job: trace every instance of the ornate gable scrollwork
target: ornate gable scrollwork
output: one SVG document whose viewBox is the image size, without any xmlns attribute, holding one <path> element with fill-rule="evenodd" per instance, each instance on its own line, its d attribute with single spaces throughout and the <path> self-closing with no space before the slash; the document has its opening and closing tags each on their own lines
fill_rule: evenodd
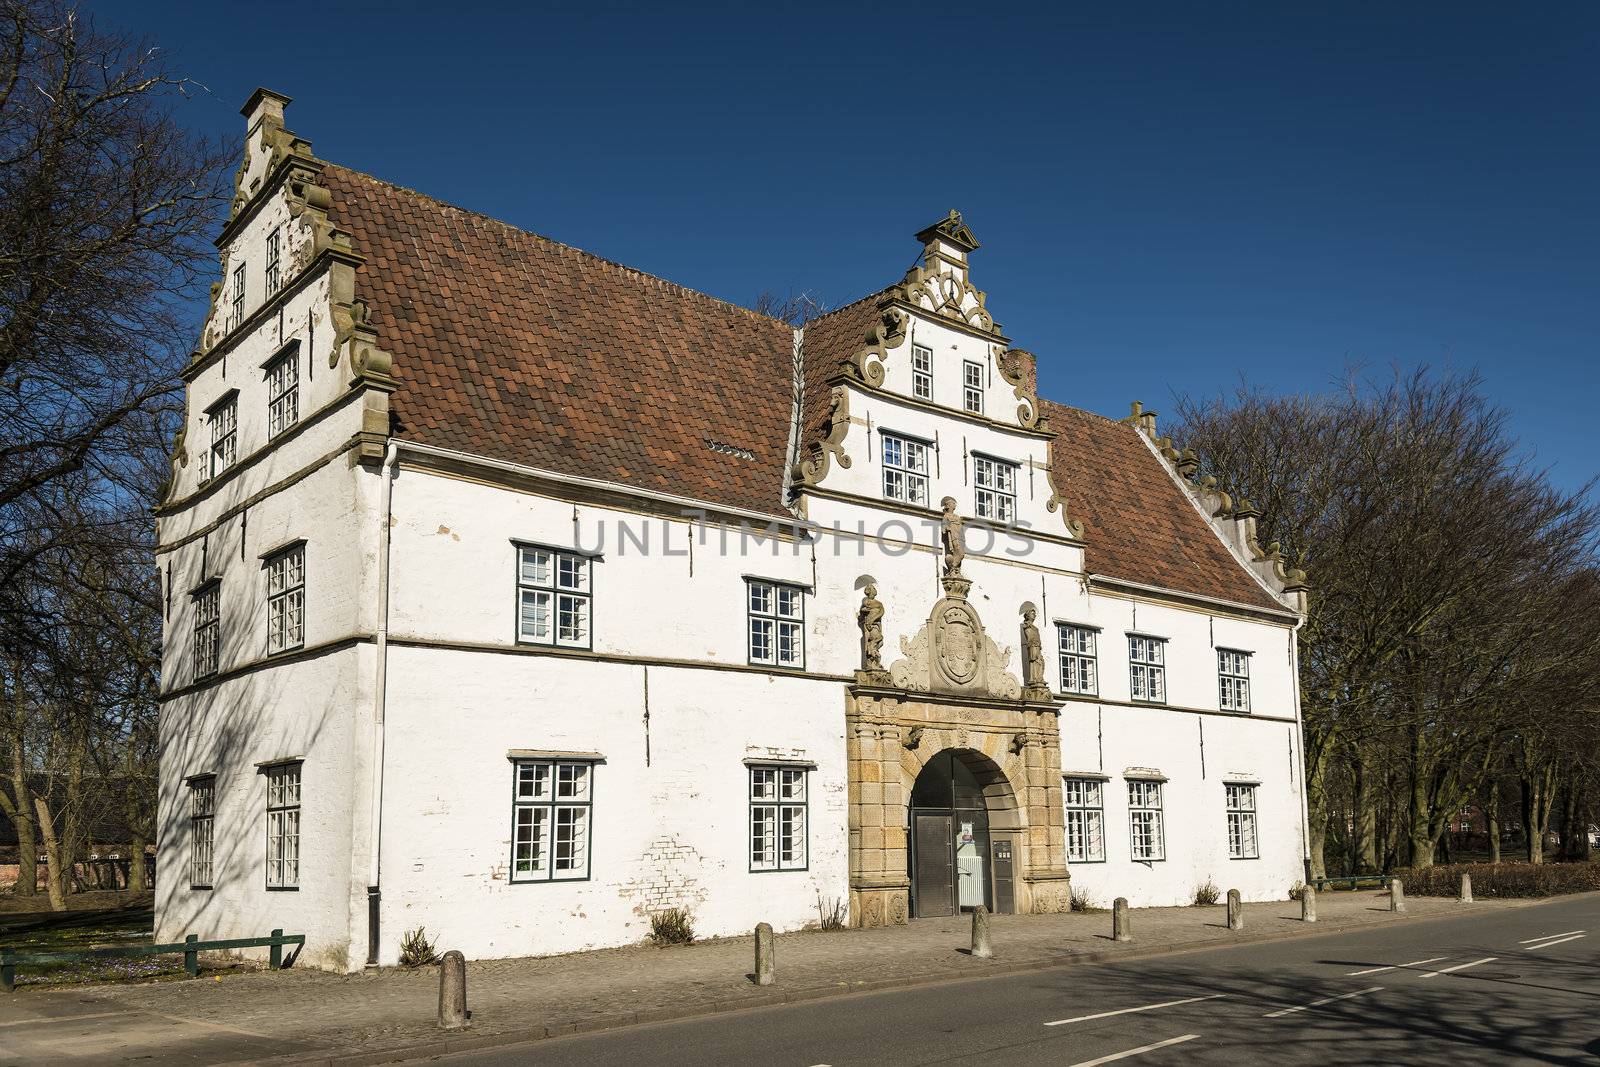
<svg viewBox="0 0 1600 1067">
<path fill-rule="evenodd" d="M 1000 334 L 1000 328 L 985 307 L 986 294 L 973 286 L 965 277 L 959 276 L 952 270 L 941 269 L 941 261 L 930 261 L 912 267 L 895 290 L 897 296 L 904 301 L 929 313 L 986 333 Z"/>
<path fill-rule="evenodd" d="M 888 351 L 901 345 L 907 336 L 907 316 L 900 310 L 891 307 L 883 309 L 879 318 L 868 330 L 865 338 L 866 344 L 849 357 L 845 366 L 846 371 L 858 380 L 874 388 L 882 386 L 886 377 L 885 366 Z"/>
<path fill-rule="evenodd" d="M 849 389 L 843 385 L 835 385 L 831 391 L 831 407 L 820 438 L 809 445 L 806 455 L 796 462 L 793 472 L 794 480 L 803 485 L 817 485 L 828 472 L 831 462 L 836 459 L 841 468 L 849 469 L 852 461 L 842 446 L 849 429 Z"/>
<path fill-rule="evenodd" d="M 1017 417 L 1019 424 L 1025 428 L 1036 428 L 1039 422 L 1039 406 L 1035 393 L 1029 390 L 1023 363 L 1032 354 L 1020 349 L 1005 349 L 999 346 L 994 346 L 993 356 L 996 367 L 1002 378 L 1014 388 L 1014 397 L 1018 400 Z"/>
</svg>

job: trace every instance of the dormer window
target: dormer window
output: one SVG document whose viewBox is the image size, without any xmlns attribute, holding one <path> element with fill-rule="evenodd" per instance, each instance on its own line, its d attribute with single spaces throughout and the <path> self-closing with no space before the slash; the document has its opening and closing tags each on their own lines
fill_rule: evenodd
<svg viewBox="0 0 1600 1067">
<path fill-rule="evenodd" d="M 269 298 L 280 289 L 282 280 L 280 261 L 281 251 L 281 227 L 276 227 L 269 233 L 266 242 L 265 293 Z"/>
<path fill-rule="evenodd" d="M 913 394 L 918 400 L 932 400 L 931 349 L 925 346 L 913 345 L 912 350 Z"/>
<path fill-rule="evenodd" d="M 290 351 L 269 365 L 267 369 L 267 377 L 269 401 L 268 422 L 268 437 L 274 438 L 298 422 L 298 347 L 292 347 Z"/>
<path fill-rule="evenodd" d="M 983 400 L 983 367 L 980 363 L 972 361 L 964 361 L 964 408 L 968 413 L 982 414 L 984 409 Z"/>
<path fill-rule="evenodd" d="M 1016 520 L 1016 486 L 1018 465 L 1001 460 L 974 454 L 974 479 L 976 486 L 976 514 L 978 518 L 1008 525 Z"/>
<path fill-rule="evenodd" d="M 227 326 L 229 330 L 237 328 L 243 322 L 244 312 L 246 275 L 246 266 L 243 262 L 234 267 L 232 287 L 232 308 L 231 319 Z"/>
<path fill-rule="evenodd" d="M 882 450 L 885 498 L 924 507 L 928 506 L 928 446 L 925 442 L 885 431 L 882 436 Z"/>
<path fill-rule="evenodd" d="M 209 454 L 209 469 L 208 478 L 214 479 L 234 464 L 237 453 L 237 393 L 230 393 L 227 397 L 208 410 L 211 443 Z"/>
</svg>

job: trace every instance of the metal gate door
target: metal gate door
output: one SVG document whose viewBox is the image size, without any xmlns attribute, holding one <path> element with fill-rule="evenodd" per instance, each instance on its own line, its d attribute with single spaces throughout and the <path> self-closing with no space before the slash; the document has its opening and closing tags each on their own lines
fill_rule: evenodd
<svg viewBox="0 0 1600 1067">
<path fill-rule="evenodd" d="M 917 917 L 947 916 L 955 913 L 954 855 L 952 818 L 947 812 L 937 813 L 917 813 L 913 814 L 915 863 L 914 872 L 914 912 Z"/>
</svg>

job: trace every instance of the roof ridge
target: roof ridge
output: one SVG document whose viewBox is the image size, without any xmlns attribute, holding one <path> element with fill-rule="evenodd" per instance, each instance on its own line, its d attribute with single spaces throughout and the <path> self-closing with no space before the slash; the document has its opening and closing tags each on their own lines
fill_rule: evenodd
<svg viewBox="0 0 1600 1067">
<path fill-rule="evenodd" d="M 327 162 L 326 166 L 333 167 L 348 174 L 427 201 L 441 208 L 487 222 L 517 235 L 535 240 L 563 253 L 570 252 L 617 272 L 641 280 L 651 282 L 682 294 L 736 311 L 765 323 L 788 327 L 780 320 L 747 307 L 728 301 L 586 250 L 522 228 L 482 212 L 445 201 L 432 195 L 339 163 Z"/>
<path fill-rule="evenodd" d="M 1121 420 L 1082 408 L 1070 405 L 1045 397 L 1039 397 L 1041 405 L 1048 405 L 1066 412 L 1070 412 L 1087 416 L 1114 425 L 1120 424 Z"/>
</svg>

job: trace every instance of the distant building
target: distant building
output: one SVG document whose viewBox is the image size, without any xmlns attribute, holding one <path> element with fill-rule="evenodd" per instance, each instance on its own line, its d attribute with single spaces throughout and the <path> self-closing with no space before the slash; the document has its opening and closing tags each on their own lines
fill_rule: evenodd
<svg viewBox="0 0 1600 1067">
<path fill-rule="evenodd" d="M 1304 824 L 1295 662 L 1304 578 L 1256 542 L 1254 512 L 1205 486 L 1142 411 L 1118 422 L 1037 398 L 1033 355 L 1011 347 L 968 274 L 977 239 L 954 211 L 917 234 L 923 256 L 904 279 L 800 329 L 325 161 L 282 126 L 287 98 L 262 90 L 247 103 L 248 140 L 231 219 L 218 239 L 223 271 L 187 381 L 187 415 L 158 527 L 166 599 L 158 936 L 305 932 L 309 962 L 342 970 L 395 961 L 402 931 L 419 926 L 472 957 L 551 953 L 638 941 L 660 909 L 689 908 L 702 936 L 802 927 L 836 901 L 862 926 L 986 905 L 996 911 L 1061 912 L 1072 892 L 1147 905 L 1187 903 L 1203 881 L 1278 900 L 1303 876 Z"/>
</svg>

